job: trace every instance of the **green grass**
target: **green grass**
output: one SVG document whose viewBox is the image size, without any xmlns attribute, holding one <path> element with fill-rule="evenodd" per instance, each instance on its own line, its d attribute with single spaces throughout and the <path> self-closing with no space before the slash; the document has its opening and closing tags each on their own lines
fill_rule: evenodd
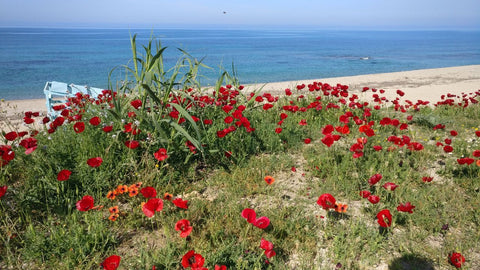
<svg viewBox="0 0 480 270">
<path fill-rule="evenodd" d="M 405 107 L 405 114 L 388 106 L 374 111 L 373 104 L 361 108 L 340 102 L 341 97 L 347 99 L 357 90 L 344 91 L 324 88 L 326 92 L 302 90 L 306 98 L 282 97 L 275 101 L 254 101 L 264 93 L 254 92 L 253 97 L 240 86 L 235 78 L 224 72 L 215 89 L 201 89 L 195 81 L 202 63 L 185 54 L 174 68 L 164 68 L 162 58 L 163 48 L 151 42 L 141 57 L 132 38 L 134 66 L 127 66 L 127 79 L 114 98 L 104 98 L 97 106 L 86 99 L 70 109 L 70 117 L 78 113 L 83 119 L 67 121 L 52 133 L 48 123 L 35 138 L 39 147 L 27 156 L 23 147 L 18 145 L 27 136 L 2 143 L 12 147 L 16 158 L 0 168 L 0 186 L 9 186 L 0 202 L 0 269 L 99 269 L 103 260 L 114 254 L 121 256 L 120 269 L 182 269 L 182 257 L 191 249 L 205 257 L 205 266 L 213 270 L 215 265 L 225 265 L 230 269 L 334 269 L 338 266 L 344 269 L 453 269 L 448 260 L 448 254 L 460 251 L 466 258 L 465 269 L 476 269 L 480 254 L 479 212 L 480 166 L 476 164 L 459 165 L 457 158 L 472 157 L 473 150 L 480 150 L 480 138 L 474 134 L 480 124 L 480 108 L 476 103 L 468 106 Z M 131 185 L 140 182 L 142 187 L 153 186 L 161 199 L 166 192 L 188 201 L 188 209 L 182 209 L 165 199 L 163 210 L 148 218 L 142 211 L 142 203 L 148 200 L 141 195 L 118 194 L 113 201 L 105 196 L 119 185 Z M 343 126 L 340 116 L 350 112 L 349 133 L 341 136 L 330 148 L 321 142 L 325 125 Z M 332 194 L 339 203 L 349 205 L 346 213 L 324 210 L 316 202 L 323 193 Z M 258 217 L 267 216 L 272 223 L 263 230 L 248 223 L 241 215 L 244 208 L 254 208 Z M 85 195 L 91 195 L 99 208 L 83 212 L 77 210 L 76 203 Z M 391 228 L 381 228 L 376 220 L 376 214 L 383 209 L 389 209 L 393 216 Z M 179 219 L 188 219 L 193 227 L 192 233 L 185 239 L 174 228 Z M 422 144 L 423 150 L 408 149 L 409 145 L 394 145 L 391 135 Z M 276 255 L 268 260 L 260 246 L 261 237 L 272 242 Z M 408 124 L 408 129 L 378 124 L 385 116 Z M 364 137 L 362 157 L 354 158 L 350 149 Z M 375 135 L 367 138 L 358 128 L 372 121 Z M 362 189 L 380 197 L 379 204 L 373 204 L 359 194 Z M 407 202 L 415 206 L 412 214 L 397 211 L 397 205 Z M 445 153 L 439 143 L 447 138 L 452 140 L 453 153 Z M 93 157 L 102 157 L 103 163 L 97 168 L 88 167 L 86 160 Z M 68 168 L 72 173 L 68 181 L 57 181 L 57 173 Z M 109 220 L 109 208 L 117 205 L 120 211 L 117 221 Z M 246 107 L 231 124 L 225 122 L 241 105 Z M 75 134 L 72 125 L 79 121 L 85 122 L 85 131 Z M 166 149 L 168 157 L 161 162 L 153 154 L 162 148 Z M 384 177 L 371 187 L 367 179 L 378 173 Z M 125 127 L 129 122 L 141 130 L 137 135 L 127 131 Z M 398 188 L 390 192 L 381 186 L 389 181 L 397 184 Z M 102 118 L 99 126 L 91 126 L 88 120 L 94 116 Z M 131 140 L 139 142 L 139 148 L 129 149 L 124 143 Z M 234 125 L 235 129 L 222 138 L 218 132 Z M 276 133 L 283 112 L 289 115 L 281 124 L 282 132 Z M 143 104 L 136 110 L 129 102 L 139 99 Z M 274 176 L 275 182 L 269 186 L 264 180 L 265 176 Z M 290 105 L 299 107 L 295 112 L 284 109 Z M 422 182 L 424 176 L 434 177 L 432 182 Z M 266 111 L 262 107 L 266 102 L 274 106 Z M 112 125 L 112 132 L 106 133 L 101 129 Z M 432 129 L 439 124 L 445 125 L 444 129 Z M 225 105 L 232 105 L 231 111 L 225 112 Z M 458 136 L 452 136 L 449 130 L 457 130 Z M 382 146 L 382 150 L 376 152 L 372 146 Z M 352 117 L 363 119 L 357 125 Z M 303 143 L 306 138 L 311 138 L 311 144 Z M 195 150 L 188 149 L 188 140 Z M 298 125 L 303 119 L 308 125 Z"/>
</svg>

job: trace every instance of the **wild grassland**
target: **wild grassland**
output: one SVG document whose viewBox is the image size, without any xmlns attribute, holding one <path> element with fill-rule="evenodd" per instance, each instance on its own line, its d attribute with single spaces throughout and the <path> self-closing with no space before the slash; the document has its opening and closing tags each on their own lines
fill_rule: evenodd
<svg viewBox="0 0 480 270">
<path fill-rule="evenodd" d="M 175 67 L 166 70 L 162 61 L 162 48 L 150 43 L 141 57 L 134 48 L 132 65 L 128 66 L 128 83 L 95 99 L 80 95 L 71 99 L 69 106 L 58 108 L 60 115 L 44 124 L 44 129 L 25 133 L 4 133 L 0 184 L 6 192 L 0 199 L 0 269 L 99 269 L 101 263 L 114 254 L 121 257 L 119 269 L 183 269 L 182 258 L 192 249 L 206 260 L 202 266 L 211 269 L 224 265 L 229 269 L 453 269 L 448 257 L 455 251 L 465 256 L 464 269 L 478 269 L 480 259 L 480 194 L 480 121 L 479 92 L 463 97 L 447 97 L 435 107 L 403 100 L 400 93 L 394 102 L 385 102 L 380 98 L 367 104 L 357 98 L 362 89 L 349 89 L 345 86 L 315 83 L 292 90 L 293 94 L 280 97 L 245 90 L 233 76 L 223 72 L 215 89 L 201 89 L 196 80 L 201 63 L 185 54 Z M 338 203 L 349 205 L 345 212 L 322 208 L 317 202 L 321 194 L 332 194 Z M 271 223 L 263 230 L 242 216 L 243 209 L 253 209 L 258 217 L 266 216 Z M 387 208 L 393 216 L 389 226 L 383 228 L 377 221 L 377 213 Z M 193 229 L 184 239 L 174 227 L 182 219 L 188 220 Z M 163 207 L 152 209 L 149 196 L 162 199 Z M 396 210 L 398 206 L 408 202 L 415 206 L 410 213 Z M 262 238 L 272 243 L 274 248 L 260 248 Z M 383 176 L 378 183 L 369 184 L 369 179 L 376 174 Z M 103 161 L 99 164 L 87 164 L 87 160 L 98 157 Z M 361 190 L 380 199 L 373 204 L 374 198 L 360 195 Z M 145 187 L 155 188 L 156 195 L 146 194 Z M 390 190 L 384 185 L 389 182 L 399 186 Z M 263 179 L 271 175 L 275 181 L 269 184 Z M 81 200 L 88 195 L 95 200 L 91 203 Z M 186 207 L 174 199 L 188 200 Z M 61 170 L 67 170 L 72 174 L 62 175 Z M 132 48 L 138 47 L 132 38 Z"/>
</svg>

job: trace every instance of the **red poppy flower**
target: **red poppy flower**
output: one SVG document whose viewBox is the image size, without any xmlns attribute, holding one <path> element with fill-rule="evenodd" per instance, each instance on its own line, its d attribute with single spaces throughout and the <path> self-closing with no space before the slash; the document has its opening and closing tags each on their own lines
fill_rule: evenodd
<svg viewBox="0 0 480 270">
<path fill-rule="evenodd" d="M 117 255 L 112 255 L 104 260 L 101 264 L 102 268 L 108 270 L 116 270 L 119 266 L 121 259 L 121 257 Z"/>
<path fill-rule="evenodd" d="M 224 105 L 222 108 L 223 111 L 228 114 L 233 108 L 233 106 L 229 105 Z"/>
<path fill-rule="evenodd" d="M 325 125 L 327 126 L 323 127 L 321 131 L 323 135 L 327 135 L 331 134 L 334 130 L 334 129 L 333 125 Z"/>
<path fill-rule="evenodd" d="M 13 152 L 10 145 L 0 145 L 0 167 L 7 165 L 10 161 L 14 159 L 15 155 L 15 154 L 14 150 Z"/>
<path fill-rule="evenodd" d="M 362 190 L 361 192 L 360 190 L 360 195 L 364 198 L 366 198 L 370 196 L 371 194 L 371 192 L 366 190 Z"/>
<path fill-rule="evenodd" d="M 185 254 L 182 258 L 182 262 L 181 263 L 184 268 L 187 268 L 191 267 L 193 269 L 203 267 L 205 260 L 202 256 L 202 255 L 195 253 L 194 250 L 191 250 Z"/>
<path fill-rule="evenodd" d="M 100 166 L 102 164 L 103 160 L 101 157 L 94 157 L 96 158 L 91 158 L 87 160 L 87 164 L 91 167 L 95 168 Z"/>
<path fill-rule="evenodd" d="M 311 143 L 311 139 L 310 138 L 306 138 L 304 141 L 305 144 L 310 144 Z"/>
<path fill-rule="evenodd" d="M 364 129 L 363 132 L 367 137 L 371 137 L 375 135 L 375 133 L 373 129 L 371 129 L 368 125 L 367 128 Z"/>
<path fill-rule="evenodd" d="M 24 123 L 27 124 L 32 124 L 35 120 L 29 117 L 24 117 L 23 120 L 24 118 Z"/>
<path fill-rule="evenodd" d="M 396 93 L 401 97 L 405 95 L 405 93 L 403 91 L 399 90 L 397 90 Z"/>
<path fill-rule="evenodd" d="M 219 132 L 218 130 L 216 134 L 218 138 L 222 138 L 226 136 L 228 134 L 224 131 L 226 130 L 220 130 Z"/>
<path fill-rule="evenodd" d="M 45 117 L 42 119 L 42 123 L 45 124 L 47 124 L 50 120 L 50 118 L 49 117 Z"/>
<path fill-rule="evenodd" d="M 304 126 L 308 125 L 307 124 L 306 119 L 301 119 L 301 122 L 300 120 L 299 125 Z"/>
<path fill-rule="evenodd" d="M 8 186 L 0 186 L 0 198 L 4 196 L 8 188 Z"/>
<path fill-rule="evenodd" d="M 272 257 L 276 256 L 276 252 L 272 249 L 268 250 L 265 250 L 264 252 L 265 256 L 269 259 Z"/>
<path fill-rule="evenodd" d="M 143 213 L 148 217 L 150 218 L 154 216 L 155 212 L 158 212 L 162 210 L 163 208 L 163 202 L 161 199 L 157 198 L 152 198 L 148 200 L 147 203 L 143 204 L 142 209 Z"/>
<path fill-rule="evenodd" d="M 392 222 L 392 216 L 389 210 L 387 209 L 383 209 L 376 216 L 378 220 L 377 219 L 378 224 L 382 227 L 390 227 Z"/>
<path fill-rule="evenodd" d="M 65 169 L 63 170 L 62 170 L 58 173 L 57 178 L 58 181 L 63 181 L 68 180 L 71 174 L 71 171 Z"/>
<path fill-rule="evenodd" d="M 445 128 L 445 125 L 442 124 L 438 124 L 432 128 L 434 129 L 432 130 L 443 129 Z"/>
<path fill-rule="evenodd" d="M 61 126 L 62 126 L 65 120 L 65 118 L 61 116 L 60 116 L 56 118 L 55 119 L 51 124 L 51 127 L 54 128 Z"/>
<path fill-rule="evenodd" d="M 463 165 L 465 164 L 470 165 L 474 162 L 476 161 L 472 158 L 464 157 L 466 158 L 463 158 L 457 159 L 458 164 Z"/>
<path fill-rule="evenodd" d="M 176 231 L 180 231 L 180 237 L 184 238 L 188 236 L 191 232 L 193 228 L 194 227 L 190 226 L 190 222 L 186 219 L 181 219 L 176 223 L 175 228 Z"/>
<path fill-rule="evenodd" d="M 382 146 L 378 145 L 374 146 L 373 145 L 374 150 L 376 151 L 380 151 L 384 148 Z"/>
<path fill-rule="evenodd" d="M 433 177 L 429 177 L 425 176 L 426 177 L 422 177 L 422 181 L 425 182 L 431 182 L 433 179 Z"/>
<path fill-rule="evenodd" d="M 350 129 L 349 129 L 348 125 L 343 125 L 345 126 L 339 126 L 335 127 L 335 130 L 340 133 L 346 135 L 350 133 Z"/>
<path fill-rule="evenodd" d="M 327 135 L 323 138 L 321 139 L 322 143 L 324 143 L 327 147 L 331 147 L 335 141 L 332 135 L 328 134 L 330 135 Z"/>
<path fill-rule="evenodd" d="M 405 212 L 412 213 L 414 212 L 412 210 L 416 207 L 410 204 L 412 203 L 408 202 L 404 204 L 402 203 L 400 203 L 398 207 L 397 205 L 397 210 L 401 212 Z"/>
<path fill-rule="evenodd" d="M 458 134 L 458 132 L 454 130 L 451 130 L 450 132 L 451 136 L 457 136 Z"/>
<path fill-rule="evenodd" d="M 353 158 L 358 158 L 363 156 L 363 152 L 361 151 L 357 151 L 356 153 L 355 151 L 352 155 Z"/>
<path fill-rule="evenodd" d="M 135 140 L 130 140 L 132 141 L 127 141 L 125 142 L 125 146 L 131 149 L 134 149 L 138 147 L 139 146 L 139 142 Z"/>
<path fill-rule="evenodd" d="M 474 150 L 472 154 L 472 156 L 476 157 L 480 157 L 480 150 Z"/>
<path fill-rule="evenodd" d="M 157 196 L 157 192 L 156 189 L 150 186 L 148 186 L 141 189 L 140 192 L 145 198 L 155 198 Z"/>
<path fill-rule="evenodd" d="M 101 122 L 100 118 L 97 116 L 93 117 L 89 120 L 89 122 L 90 124 L 94 126 L 96 126 L 100 124 Z"/>
<path fill-rule="evenodd" d="M 377 174 L 373 175 L 373 176 L 369 178 L 368 183 L 372 186 L 379 182 L 383 177 L 381 174 Z"/>
<path fill-rule="evenodd" d="M 80 133 L 84 131 L 85 130 L 85 126 L 84 122 L 76 122 L 73 126 L 73 128 L 76 133 Z"/>
<path fill-rule="evenodd" d="M 205 119 L 204 121 L 203 119 L 203 123 L 206 125 L 210 125 L 213 124 L 213 121 L 209 119 Z"/>
<path fill-rule="evenodd" d="M 324 209 L 327 210 L 335 207 L 336 200 L 332 195 L 328 193 L 324 193 L 318 198 L 317 203 L 319 205 Z"/>
<path fill-rule="evenodd" d="M 350 147 L 350 151 L 353 152 L 361 152 L 364 148 L 364 144 L 360 143 L 356 143 L 354 144 Z"/>
<path fill-rule="evenodd" d="M 83 196 L 81 200 L 77 201 L 76 206 L 77 210 L 82 211 L 87 211 L 93 208 L 94 206 L 94 200 L 92 196 L 86 195 L 87 196 Z"/>
<path fill-rule="evenodd" d="M 267 111 L 268 110 L 273 107 L 273 105 L 269 103 L 267 103 L 263 105 L 263 110 Z"/>
<path fill-rule="evenodd" d="M 231 116 L 227 116 L 226 118 L 225 116 L 224 122 L 227 124 L 229 124 L 233 122 L 234 118 Z"/>
<path fill-rule="evenodd" d="M 168 158 L 167 151 L 165 148 L 161 148 L 156 152 L 154 153 L 154 157 L 159 161 L 163 161 Z"/>
<path fill-rule="evenodd" d="M 261 229 L 264 229 L 268 227 L 270 223 L 270 221 L 268 217 L 263 216 L 258 218 L 257 218 L 254 223 L 251 223 L 255 226 Z"/>
<path fill-rule="evenodd" d="M 138 99 L 131 101 L 130 103 L 135 109 L 139 109 L 142 105 L 142 101 Z"/>
<path fill-rule="evenodd" d="M 447 138 L 444 140 L 445 144 L 450 145 L 452 142 L 453 141 L 449 138 Z"/>
<path fill-rule="evenodd" d="M 30 138 L 32 137 L 24 139 L 20 142 L 20 145 L 24 147 L 26 149 L 25 152 L 26 155 L 31 154 L 37 147 L 37 140 L 34 138 Z"/>
<path fill-rule="evenodd" d="M 12 131 L 10 132 L 5 134 L 4 136 L 6 140 L 11 141 L 15 140 L 18 136 L 18 133 L 14 131 Z"/>
<path fill-rule="evenodd" d="M 462 264 L 465 262 L 465 258 L 464 257 L 461 253 L 454 252 L 448 255 L 449 261 L 451 264 L 457 268 L 461 268 Z"/>
<path fill-rule="evenodd" d="M 227 267 L 224 265 L 215 265 L 215 268 L 213 269 L 218 270 L 227 270 Z"/>
<path fill-rule="evenodd" d="M 113 126 L 106 126 L 101 129 L 106 133 L 111 132 L 113 130 Z"/>
<path fill-rule="evenodd" d="M 453 151 L 453 147 L 449 145 L 445 145 L 443 149 L 445 151 L 443 152 L 449 153 Z"/>
<path fill-rule="evenodd" d="M 140 133 L 141 131 L 140 129 L 136 128 L 134 124 L 132 123 L 128 123 L 123 126 L 125 134 L 126 133 L 131 133 L 132 135 L 136 135 Z"/>
<path fill-rule="evenodd" d="M 395 185 L 397 184 L 390 182 L 388 182 L 384 184 L 383 187 L 388 190 L 390 191 L 394 191 L 398 186 L 399 185 Z"/>
<path fill-rule="evenodd" d="M 246 219 L 248 223 L 252 223 L 253 224 L 256 220 L 256 212 L 252 209 L 248 208 L 246 208 L 242 211 L 241 216 Z"/>
<path fill-rule="evenodd" d="M 172 203 L 178 207 L 184 209 L 188 209 L 188 200 L 182 200 L 181 198 L 177 198 L 173 200 Z"/>
<path fill-rule="evenodd" d="M 264 100 L 262 96 L 257 96 L 255 99 L 255 101 L 259 102 L 263 102 L 263 100 Z"/>
<path fill-rule="evenodd" d="M 480 130 L 476 131 L 475 132 L 476 136 L 479 137 L 480 137 Z"/>
<path fill-rule="evenodd" d="M 60 111 L 66 108 L 67 107 L 63 104 L 59 104 L 61 105 L 56 105 L 52 106 L 52 109 L 55 111 Z"/>
<path fill-rule="evenodd" d="M 272 250 L 273 248 L 273 244 L 270 242 L 266 240 L 262 237 L 261 240 L 260 244 L 260 248 L 261 248 L 265 250 Z"/>
<path fill-rule="evenodd" d="M 339 121 L 343 123 L 348 124 L 349 122 L 349 116 L 344 114 L 345 115 L 341 115 L 339 118 Z"/>
<path fill-rule="evenodd" d="M 66 109 L 62 110 L 60 114 L 63 116 L 68 118 L 70 113 L 70 110 Z"/>
<path fill-rule="evenodd" d="M 379 196 L 374 195 L 370 195 L 366 198 L 373 204 L 377 204 L 380 200 Z"/>
<path fill-rule="evenodd" d="M 275 129 L 275 133 L 280 134 L 282 132 L 282 128 L 279 127 Z"/>
<path fill-rule="evenodd" d="M 196 152 L 196 148 L 191 141 L 186 141 L 185 146 L 188 147 L 190 152 L 194 154 L 196 154 L 197 150 Z"/>
</svg>

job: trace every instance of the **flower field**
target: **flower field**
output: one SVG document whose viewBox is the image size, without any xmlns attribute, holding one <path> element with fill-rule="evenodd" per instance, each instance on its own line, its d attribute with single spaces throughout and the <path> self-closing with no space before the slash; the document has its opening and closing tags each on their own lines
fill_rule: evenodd
<svg viewBox="0 0 480 270">
<path fill-rule="evenodd" d="M 96 98 L 79 94 L 64 104 L 54 106 L 59 116 L 43 118 L 38 112 L 26 112 L 22 115 L 27 131 L 2 132 L 0 149 L 0 269 L 370 269 L 478 269 L 480 265 L 480 122 L 479 91 L 460 96 L 449 94 L 436 103 L 405 100 L 403 91 L 397 90 L 395 99 L 387 99 L 383 89 L 350 89 L 346 85 L 315 82 L 282 90 L 282 96 L 242 86 L 235 77 L 227 72 L 220 74 L 217 86 L 205 88 L 198 84 L 199 71 L 204 65 L 184 52 L 175 67 L 163 67 L 162 54 L 165 49 L 151 41 L 140 54 L 132 37 L 132 63 L 125 67 L 127 82 L 106 90 Z"/>
</svg>

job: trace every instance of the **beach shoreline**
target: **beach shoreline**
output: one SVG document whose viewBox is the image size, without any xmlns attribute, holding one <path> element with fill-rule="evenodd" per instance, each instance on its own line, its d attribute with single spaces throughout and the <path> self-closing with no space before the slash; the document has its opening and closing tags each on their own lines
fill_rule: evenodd
<svg viewBox="0 0 480 270">
<path fill-rule="evenodd" d="M 396 90 L 399 89 L 405 93 L 404 100 L 410 100 L 414 102 L 418 100 L 429 101 L 433 103 L 441 100 L 441 96 L 449 93 L 460 96 L 464 93 L 472 93 L 480 90 L 480 65 L 467 65 L 454 67 L 418 70 L 388 73 L 382 73 L 342 77 L 328 78 L 309 80 L 289 81 L 259 84 L 245 85 L 245 92 L 251 92 L 260 89 L 264 92 L 268 92 L 275 95 L 285 95 L 285 88 L 295 89 L 296 85 L 303 84 L 307 85 L 316 82 L 327 83 L 331 85 L 341 84 L 348 85 L 350 90 L 360 96 L 360 99 L 368 100 L 372 93 L 366 94 L 360 92 L 365 87 L 380 89 L 385 90 L 384 96 L 388 99 L 394 99 L 396 96 Z M 41 117 L 45 116 L 47 111 L 45 99 L 26 99 L 20 100 L 1 101 L 0 106 L 1 113 L 0 124 L 0 130 L 8 130 L 5 121 L 12 120 L 22 120 L 22 114 L 27 111 L 40 112 Z"/>
</svg>

